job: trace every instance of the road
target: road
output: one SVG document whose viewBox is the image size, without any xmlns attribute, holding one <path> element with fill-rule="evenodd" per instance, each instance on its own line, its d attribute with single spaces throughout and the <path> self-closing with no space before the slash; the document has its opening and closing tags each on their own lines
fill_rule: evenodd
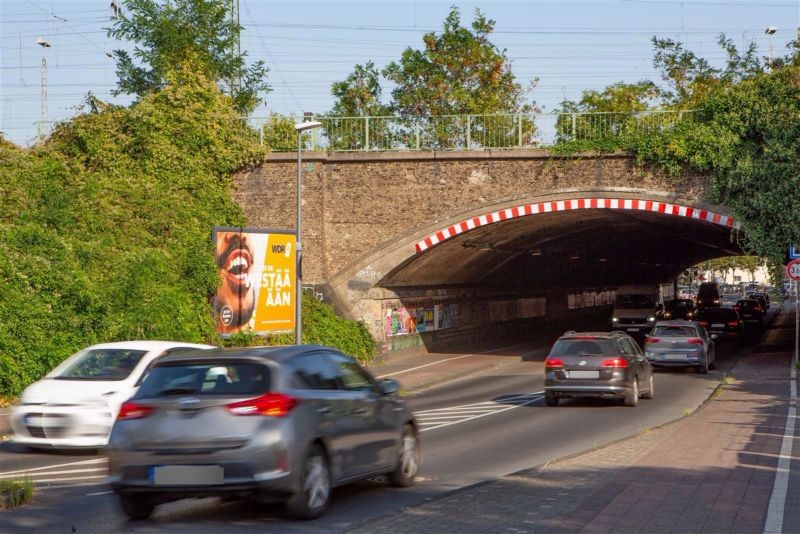
<svg viewBox="0 0 800 534">
<path fill-rule="evenodd" d="M 78 532 L 83 533 L 121 531 L 152 532 L 246 532 L 273 528 L 281 531 L 324 532 L 343 530 L 388 512 L 429 499 L 449 491 L 601 446 L 684 416 L 704 402 L 748 347 L 724 346 L 718 348 L 717 369 L 706 376 L 674 369 L 656 374 L 656 394 L 654 400 L 642 400 L 635 409 L 596 400 L 568 400 L 555 408 L 545 407 L 541 396 L 543 361 L 547 347 L 531 345 L 526 352 L 525 361 L 484 372 L 436 387 L 407 398 L 421 424 L 424 461 L 419 484 L 409 489 L 392 489 L 380 480 L 362 482 L 335 490 L 331 508 L 325 517 L 311 522 L 284 521 L 276 505 L 255 504 L 244 501 L 222 502 L 216 498 L 163 504 L 148 522 L 129 522 L 117 508 L 114 496 L 103 484 L 104 458 L 90 455 L 17 452 L 6 446 L 0 449 L 0 478 L 8 478 L 25 471 L 38 480 L 40 489 L 33 505 L 0 514 L 0 531 Z"/>
</svg>

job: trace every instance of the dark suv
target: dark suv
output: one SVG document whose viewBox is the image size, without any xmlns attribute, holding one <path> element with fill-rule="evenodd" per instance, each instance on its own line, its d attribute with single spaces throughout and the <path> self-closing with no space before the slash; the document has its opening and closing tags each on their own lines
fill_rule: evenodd
<svg viewBox="0 0 800 534">
<path fill-rule="evenodd" d="M 696 303 L 698 308 L 721 307 L 721 302 L 718 284 L 711 282 L 705 282 L 700 284 L 697 295 Z"/>
<path fill-rule="evenodd" d="M 545 401 L 548 406 L 557 406 L 561 397 L 602 397 L 623 399 L 626 406 L 636 406 L 640 397 L 652 399 L 654 391 L 654 381 L 652 367 L 645 357 L 643 352 L 633 338 L 623 332 L 591 332 L 579 333 L 570 330 L 560 337 L 555 343 L 545 361 L 545 378 L 544 383 Z"/>
</svg>

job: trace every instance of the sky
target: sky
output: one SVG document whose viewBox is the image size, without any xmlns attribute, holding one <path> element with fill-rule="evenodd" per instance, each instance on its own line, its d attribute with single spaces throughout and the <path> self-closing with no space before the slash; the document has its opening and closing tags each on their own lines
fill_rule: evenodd
<svg viewBox="0 0 800 534">
<path fill-rule="evenodd" d="M 478 3 L 453 0 L 363 0 L 358 1 L 240 0 L 241 44 L 250 61 L 264 60 L 270 68 L 269 79 L 272 90 L 253 115 L 259 117 L 273 112 L 290 115 L 328 111 L 332 106 L 331 83 L 344 79 L 356 64 L 372 60 L 380 68 L 398 59 L 405 47 L 421 48 L 423 34 L 440 30 L 451 5 L 459 7 L 464 25 L 469 25 L 477 8 L 497 23 L 491 41 L 506 52 L 518 81 L 527 88 L 538 79 L 526 97 L 546 112 L 555 110 L 564 98 L 578 99 L 584 89 L 600 89 L 617 81 L 661 80 L 652 65 L 651 36 L 675 38 L 718 66 L 725 57 L 715 42 L 722 32 L 741 46 L 754 42 L 763 56 L 769 55 L 770 37 L 764 33 L 768 25 L 779 28 L 772 38 L 775 55 L 782 54 L 800 24 L 800 0 L 486 0 Z M 36 141 L 36 124 L 42 117 L 42 58 L 47 60 L 47 120 L 65 120 L 77 113 L 88 92 L 115 104 L 128 105 L 132 97 L 111 95 L 116 85 L 115 63 L 106 53 L 119 48 L 130 49 L 132 44 L 109 38 L 105 29 L 112 25 L 110 0 L 0 0 L 0 129 L 7 138 L 26 147 Z M 45 49 L 36 43 L 40 37 L 52 45 Z M 389 99 L 391 84 L 384 84 L 385 101 Z"/>
</svg>

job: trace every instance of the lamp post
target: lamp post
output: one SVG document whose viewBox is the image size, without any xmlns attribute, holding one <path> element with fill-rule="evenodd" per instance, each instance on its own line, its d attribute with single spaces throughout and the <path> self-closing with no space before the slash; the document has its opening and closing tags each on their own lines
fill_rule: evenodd
<svg viewBox="0 0 800 534">
<path fill-rule="evenodd" d="M 302 253 L 303 249 L 301 240 L 302 222 L 301 194 L 302 192 L 302 169 L 301 164 L 302 142 L 302 132 L 321 127 L 322 123 L 315 121 L 308 121 L 295 124 L 295 128 L 297 133 L 297 179 L 296 230 L 297 234 L 296 247 L 296 318 L 295 330 L 296 345 L 302 345 Z"/>
<path fill-rule="evenodd" d="M 768 58 L 771 64 L 773 57 L 773 51 L 772 36 L 777 32 L 778 28 L 773 26 L 766 27 L 765 33 L 769 36 L 769 45 Z"/>
</svg>

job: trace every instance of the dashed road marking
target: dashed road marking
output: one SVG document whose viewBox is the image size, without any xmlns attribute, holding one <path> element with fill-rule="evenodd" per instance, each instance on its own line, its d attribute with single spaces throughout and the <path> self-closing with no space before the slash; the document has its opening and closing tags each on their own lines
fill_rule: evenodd
<svg viewBox="0 0 800 534">
<path fill-rule="evenodd" d="M 415 416 L 421 428 L 420 432 L 424 432 L 453 425 L 504 412 L 539 401 L 543 397 L 544 391 L 526 394 L 505 396 L 494 400 L 464 405 L 415 412 Z"/>
</svg>

